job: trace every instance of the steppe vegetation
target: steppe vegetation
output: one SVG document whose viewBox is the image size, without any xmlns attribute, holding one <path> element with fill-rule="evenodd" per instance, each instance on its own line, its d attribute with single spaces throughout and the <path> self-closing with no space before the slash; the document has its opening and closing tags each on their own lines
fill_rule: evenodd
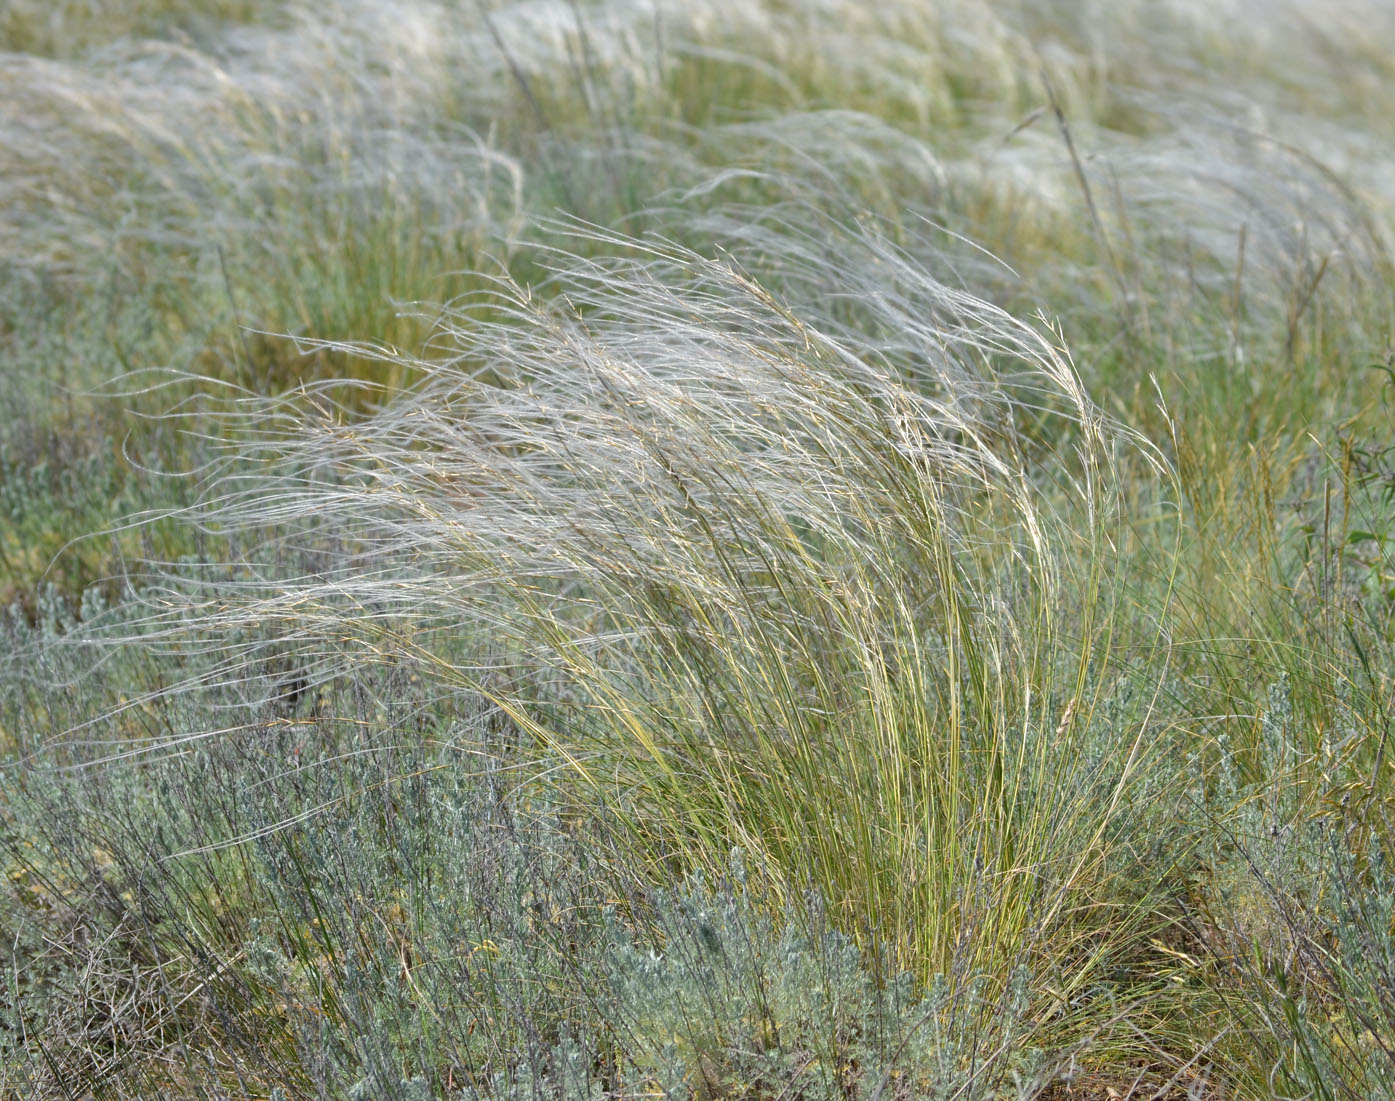
<svg viewBox="0 0 1395 1101">
<path fill-rule="evenodd" d="M 747 0 L 344 0 L 316 5 L 280 0 L 7 0 L 0 36 L 0 1096 L 29 1098 L 584 1099 L 1395 1098 L 1395 112 L 1395 9 L 1377 0 L 1007 0 Z"/>
</svg>

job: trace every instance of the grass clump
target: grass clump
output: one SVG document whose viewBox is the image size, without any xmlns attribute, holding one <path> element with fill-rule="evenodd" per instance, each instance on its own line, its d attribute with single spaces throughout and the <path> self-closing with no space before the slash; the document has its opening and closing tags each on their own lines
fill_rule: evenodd
<svg viewBox="0 0 1395 1101">
<path fill-rule="evenodd" d="M 1102 1034 L 1119 1025 L 1118 1001 L 1097 996 L 1101 978 L 1138 955 L 1168 919 L 1154 909 L 1167 830 L 1146 808 L 1167 791 L 1166 736 L 1152 722 L 1147 639 L 1131 667 L 1112 660 L 1123 593 L 1111 577 L 1114 454 L 1143 446 L 1091 406 L 1054 338 L 948 286 L 875 233 L 836 230 L 854 309 L 801 320 L 829 290 L 805 284 L 808 240 L 792 228 L 762 231 L 760 261 L 805 299 L 787 306 L 732 260 L 711 260 L 661 242 L 621 241 L 636 258 L 604 262 L 561 256 L 546 300 L 509 284 L 448 314 L 430 359 L 411 364 L 423 381 L 370 417 L 349 417 L 316 395 L 267 405 L 259 444 L 240 439 L 230 457 L 242 465 L 257 447 L 269 470 L 212 482 L 201 521 L 225 534 L 254 528 L 318 565 L 230 604 L 221 585 L 151 591 L 152 610 L 170 602 L 227 640 L 269 635 L 312 684 L 336 666 L 328 654 L 351 644 L 362 662 L 417 662 L 443 687 L 483 697 L 518 734 L 518 751 L 577 821 L 604 828 L 643 867 L 722 875 L 734 845 L 760 868 L 761 891 L 780 910 L 813 890 L 857 946 L 885 954 L 884 979 L 906 971 L 987 1027 L 1006 999 L 1020 999 L 1058 1052 L 1089 1017 Z M 1052 424 L 1066 461 L 1043 483 L 1025 464 L 1046 441 L 1022 425 Z M 266 663 L 267 644 L 227 649 L 221 676 L 242 680 Z M 186 629 L 157 614 L 147 629 L 176 641 Z M 1090 615 L 1067 619 L 1083 589 Z"/>
<path fill-rule="evenodd" d="M 998 958 L 1017 958 L 1025 933 L 1079 907 L 1066 899 L 1096 874 L 1102 845 L 1146 751 L 1140 726 L 1098 733 L 1094 711 L 1118 674 L 1096 646 L 1110 631 L 1108 466 L 1116 438 L 1084 398 L 1067 360 L 1043 335 L 944 285 L 876 237 L 843 236 L 846 283 L 858 294 L 857 258 L 896 272 L 878 299 L 859 295 L 860 322 L 903 339 L 871 348 L 851 323 L 808 324 L 735 265 L 635 241 L 648 257 L 559 273 L 556 310 L 505 286 L 481 318 L 462 307 L 439 338 L 442 364 L 418 364 L 427 381 L 377 416 L 342 424 L 331 414 L 305 442 L 271 452 L 285 475 L 268 514 L 262 487 L 209 501 L 218 524 L 314 517 L 314 529 L 394 567 L 368 575 L 330 564 L 319 581 L 252 604 L 249 615 L 357 635 L 370 652 L 403 645 L 426 652 L 432 629 L 490 636 L 548 674 L 491 694 L 514 722 L 574 764 L 575 778 L 604 806 L 618 800 L 653 845 L 692 848 L 710 868 L 736 843 L 904 948 L 906 965 L 943 970 L 955 924 L 1003 921 Z M 1074 453 L 1061 477 L 1077 530 L 1024 469 L 1019 406 L 1067 420 Z M 1064 588 L 1089 591 L 1101 620 L 1061 624 Z M 484 688 L 474 663 L 447 663 L 439 675 L 463 687 Z M 411 634 L 374 635 L 389 616 L 416 620 Z M 976 900 L 971 886 L 985 867 L 998 887 Z M 1058 852 L 1066 820 L 1090 824 Z M 1059 804 L 1062 790 L 1094 805 Z M 333 496 L 319 482 L 332 469 Z"/>
</svg>

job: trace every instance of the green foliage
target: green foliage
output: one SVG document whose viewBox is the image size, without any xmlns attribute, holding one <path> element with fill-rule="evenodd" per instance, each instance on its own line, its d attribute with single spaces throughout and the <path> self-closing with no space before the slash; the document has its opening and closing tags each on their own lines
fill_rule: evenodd
<svg viewBox="0 0 1395 1101">
<path fill-rule="evenodd" d="M 1243 769 L 1229 747 L 1223 745 L 1211 812 L 1225 817 L 1212 831 L 1220 849 L 1210 859 L 1216 880 L 1202 905 L 1206 914 L 1205 936 L 1244 995 L 1230 1001 L 1242 1055 L 1287 1094 L 1332 1098 L 1387 1097 L 1395 1080 L 1391 1044 L 1395 1015 L 1389 992 L 1395 948 L 1387 867 L 1389 856 L 1388 803 L 1371 803 L 1368 782 L 1357 779 L 1360 741 L 1352 726 L 1351 702 L 1338 702 L 1338 734 L 1313 747 L 1296 739 L 1291 683 L 1286 675 L 1272 685 L 1259 727 L 1254 768 Z"/>
</svg>

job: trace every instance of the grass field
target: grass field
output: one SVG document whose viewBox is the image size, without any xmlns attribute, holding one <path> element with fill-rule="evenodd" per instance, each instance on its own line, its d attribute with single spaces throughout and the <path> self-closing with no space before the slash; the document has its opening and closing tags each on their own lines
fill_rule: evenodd
<svg viewBox="0 0 1395 1101">
<path fill-rule="evenodd" d="M 1395 1099 L 1395 114 L 1395 11 L 1379 0 L 1160 2 L 505 0 L 200 0 L 9 1 L 0 19 L 0 1097 L 22 1098 L 495 1099 Z"/>
</svg>

